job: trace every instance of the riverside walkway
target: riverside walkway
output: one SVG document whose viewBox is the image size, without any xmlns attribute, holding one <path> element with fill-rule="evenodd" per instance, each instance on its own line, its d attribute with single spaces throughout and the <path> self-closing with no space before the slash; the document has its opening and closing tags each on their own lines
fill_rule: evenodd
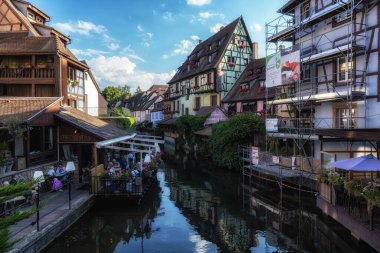
<svg viewBox="0 0 380 253">
<path fill-rule="evenodd" d="M 71 208 L 70 210 L 69 195 L 69 189 L 66 187 L 61 191 L 42 193 L 40 197 L 39 231 L 37 231 L 36 214 L 31 215 L 29 218 L 22 220 L 14 224 L 9 227 L 11 235 L 10 238 L 10 242 L 17 242 L 10 251 L 11 253 L 22 252 L 38 252 L 46 246 L 91 208 L 94 202 L 93 195 L 89 195 L 88 185 L 76 183 L 73 183 L 71 187 Z"/>
</svg>

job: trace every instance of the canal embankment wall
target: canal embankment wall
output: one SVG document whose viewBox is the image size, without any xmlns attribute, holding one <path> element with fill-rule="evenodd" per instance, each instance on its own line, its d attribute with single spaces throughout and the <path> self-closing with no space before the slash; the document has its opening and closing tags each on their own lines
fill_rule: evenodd
<svg viewBox="0 0 380 253">
<path fill-rule="evenodd" d="M 60 208 L 61 203 L 57 202 L 57 210 L 46 216 L 43 221 L 46 225 L 39 232 L 35 229 L 32 231 L 26 231 L 20 232 L 24 234 L 17 235 L 20 239 L 8 253 L 36 253 L 41 251 L 45 248 L 64 232 L 81 217 L 92 208 L 95 203 L 95 199 L 93 195 L 84 194 L 79 196 L 73 200 L 71 205 L 71 209 L 64 208 Z"/>
</svg>

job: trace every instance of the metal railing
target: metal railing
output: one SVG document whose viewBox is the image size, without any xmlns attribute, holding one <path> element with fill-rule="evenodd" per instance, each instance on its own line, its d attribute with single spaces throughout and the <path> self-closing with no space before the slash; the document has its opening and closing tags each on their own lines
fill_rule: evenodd
<svg viewBox="0 0 380 253">
<path fill-rule="evenodd" d="M 156 176 L 155 172 L 151 171 L 149 175 L 145 175 L 133 179 L 121 178 L 106 178 L 99 176 L 91 176 L 90 183 L 90 194 L 97 196 L 109 198 L 116 198 L 120 197 L 127 198 L 142 198 L 146 192 L 150 187 Z"/>
</svg>

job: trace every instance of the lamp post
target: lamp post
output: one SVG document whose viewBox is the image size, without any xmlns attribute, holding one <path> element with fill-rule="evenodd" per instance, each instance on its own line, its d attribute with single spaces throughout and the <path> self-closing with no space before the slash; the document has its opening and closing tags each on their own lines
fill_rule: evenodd
<svg viewBox="0 0 380 253">
<path fill-rule="evenodd" d="M 68 186 L 69 194 L 69 209 L 71 209 L 71 182 L 72 174 L 74 174 L 75 169 L 75 165 L 73 161 L 68 161 L 66 165 L 66 172 L 70 173 L 69 178 Z"/>
<path fill-rule="evenodd" d="M 37 187 L 36 202 L 36 206 L 37 210 L 36 215 L 37 231 L 41 230 L 40 229 L 39 224 L 40 213 L 39 212 L 39 206 L 40 188 L 40 184 L 44 182 L 45 182 L 44 176 L 42 171 L 35 171 L 33 177 L 33 178 L 37 183 Z"/>
</svg>

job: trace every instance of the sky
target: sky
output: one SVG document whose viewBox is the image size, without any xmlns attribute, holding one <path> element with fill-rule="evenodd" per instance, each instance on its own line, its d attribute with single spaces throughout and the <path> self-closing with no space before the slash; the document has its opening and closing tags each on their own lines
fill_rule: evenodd
<svg viewBox="0 0 380 253">
<path fill-rule="evenodd" d="M 101 89 L 107 86 L 129 85 L 133 92 L 139 85 L 143 90 L 148 88 L 153 84 L 163 84 L 170 80 L 178 68 L 199 41 L 207 39 L 221 27 L 243 15 L 252 41 L 259 42 L 260 57 L 265 57 L 265 24 L 279 16 L 276 12 L 287 0 L 106 0 L 49 0 L 29 0 L 35 5 L 50 16 L 52 20 L 47 24 L 70 36 L 72 41 L 68 48 L 81 60 L 86 60 L 90 67 Z"/>
</svg>

